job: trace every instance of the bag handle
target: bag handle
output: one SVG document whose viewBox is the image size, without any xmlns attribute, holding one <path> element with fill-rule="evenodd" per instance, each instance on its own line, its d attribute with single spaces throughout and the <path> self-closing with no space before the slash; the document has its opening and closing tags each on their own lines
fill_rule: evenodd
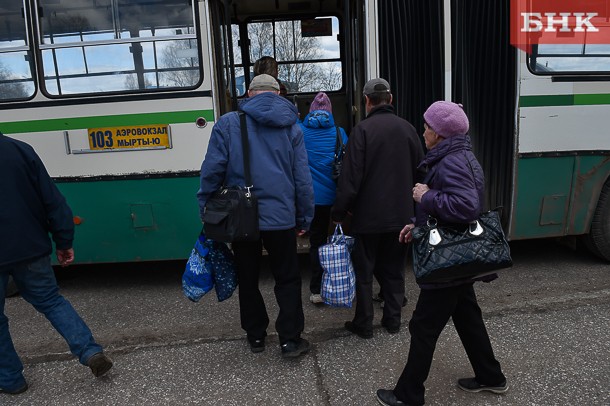
<svg viewBox="0 0 610 406">
<path fill-rule="evenodd" d="M 241 136 L 243 153 L 244 172 L 246 185 L 245 186 L 248 192 L 248 198 L 250 193 L 250 190 L 253 186 L 251 179 L 250 166 L 249 151 L 249 147 L 247 129 L 246 117 L 245 112 L 239 111 Z"/>
<path fill-rule="evenodd" d="M 333 234 L 333 237 L 336 236 L 337 238 L 332 238 L 336 245 L 336 243 L 341 241 L 345 243 L 345 235 L 343 231 L 342 226 L 341 224 L 337 224 L 335 228 L 335 230 Z"/>
<path fill-rule="evenodd" d="M 334 159 L 337 161 L 342 157 L 343 153 L 344 146 L 341 135 L 340 130 L 338 126 L 336 126 L 336 142 Z"/>
</svg>

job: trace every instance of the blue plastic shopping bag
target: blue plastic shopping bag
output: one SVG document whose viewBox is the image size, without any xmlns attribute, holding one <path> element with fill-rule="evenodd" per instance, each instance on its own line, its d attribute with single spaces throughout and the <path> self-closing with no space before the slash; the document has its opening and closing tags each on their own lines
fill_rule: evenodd
<svg viewBox="0 0 610 406">
<path fill-rule="evenodd" d="M 183 274 L 182 281 L 183 292 L 188 299 L 192 301 L 197 302 L 208 292 L 213 288 L 213 280 L 210 266 L 206 258 L 209 253 L 209 249 L 206 245 L 206 237 L 201 233 L 197 240 L 188 260 Z"/>
<path fill-rule="evenodd" d="M 209 240 L 211 243 L 211 248 L 208 257 L 209 262 L 212 269 L 212 275 L 217 296 L 219 302 L 223 301 L 231 297 L 237 286 L 237 278 L 236 274 L 233 254 L 226 244 L 227 243 Z"/>
<path fill-rule="evenodd" d="M 351 307 L 355 296 L 355 277 L 350 254 L 351 249 L 348 243 L 348 239 L 343 233 L 341 226 L 337 225 L 335 232 L 329 243 L 319 247 L 319 251 L 320 263 L 323 269 L 323 273 L 321 291 L 321 296 L 326 304 L 337 307 Z M 353 247 L 353 238 L 351 243 Z"/>
<path fill-rule="evenodd" d="M 188 299 L 197 302 L 208 292 L 213 288 L 215 288 L 219 303 L 231 297 L 237 286 L 237 278 L 234 263 L 233 254 L 225 243 L 215 241 L 208 239 L 201 233 L 195 244 L 188 261 L 182 278 L 183 292 Z"/>
</svg>

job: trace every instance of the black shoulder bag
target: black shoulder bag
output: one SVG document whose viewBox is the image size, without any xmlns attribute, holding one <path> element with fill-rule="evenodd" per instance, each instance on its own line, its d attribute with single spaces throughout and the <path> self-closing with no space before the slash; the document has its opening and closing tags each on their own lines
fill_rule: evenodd
<svg viewBox="0 0 610 406">
<path fill-rule="evenodd" d="M 206 237 L 213 240 L 224 242 L 247 241 L 255 241 L 259 239 L 259 227 L 258 204 L 257 199 L 252 192 L 253 185 L 251 180 L 246 120 L 244 112 L 239 112 L 244 166 L 246 187 L 234 186 L 223 186 L 218 190 L 207 200 L 203 217 L 204 227 Z"/>
<path fill-rule="evenodd" d="M 498 208 L 481 214 L 477 220 L 467 224 L 439 224 L 436 218 L 429 216 L 426 226 L 416 227 L 412 230 L 413 269 L 417 283 L 439 283 L 450 282 L 462 279 L 474 278 L 493 273 L 498 270 L 511 267 L 512 263 L 509 246 L 502 228 Z M 427 183 L 435 176 L 436 172 L 435 168 L 429 171 L 423 183 Z M 468 160 L 469 165 L 474 177 L 474 170 Z"/>
<path fill-rule="evenodd" d="M 336 132 L 337 136 L 335 149 L 334 160 L 332 164 L 332 179 L 336 182 L 339 178 L 341 173 L 342 167 L 342 161 L 345 149 L 339 127 L 336 127 Z"/>
</svg>

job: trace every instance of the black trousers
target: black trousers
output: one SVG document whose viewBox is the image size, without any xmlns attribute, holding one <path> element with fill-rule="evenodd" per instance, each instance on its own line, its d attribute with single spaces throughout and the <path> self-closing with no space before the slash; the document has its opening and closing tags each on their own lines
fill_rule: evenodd
<svg viewBox="0 0 610 406">
<path fill-rule="evenodd" d="M 376 277 L 382 288 L 385 302 L 383 312 L 382 323 L 392 326 L 400 325 L 402 304 L 405 291 L 405 282 L 404 278 L 406 251 L 406 245 L 398 242 L 398 232 L 390 232 L 375 234 L 356 234 L 355 244 L 352 254 L 352 258 L 356 279 L 356 307 L 353 322 L 358 328 L 368 331 L 372 330 L 374 311 L 372 298 L 373 294 L 373 274 Z"/>
<path fill-rule="evenodd" d="M 492 385 L 499 384 L 505 381 L 499 362 L 495 358 L 472 283 L 440 289 L 422 289 L 409 326 L 411 341 L 407 363 L 394 390 L 396 397 L 406 403 L 412 405 L 424 405 L 425 382 L 429 373 L 437 340 L 448 321 L 451 318 L 473 368 L 476 380 L 480 383 Z"/>
<path fill-rule="evenodd" d="M 301 293 L 301 277 L 298 266 L 296 247 L 296 233 L 294 229 L 276 231 L 261 231 L 261 239 L 253 242 L 235 242 L 231 245 L 234 251 L 238 280 L 241 326 L 246 332 L 249 340 L 261 339 L 267 335 L 266 330 L 269 323 L 269 319 L 263 298 L 259 289 L 259 282 L 262 254 L 262 245 L 266 249 L 269 257 L 271 271 L 275 281 L 274 293 L 279 307 L 279 312 L 275 325 L 281 345 L 291 340 L 298 340 L 304 328 L 304 318 Z"/>
<path fill-rule="evenodd" d="M 310 292 L 316 294 L 320 294 L 323 270 L 320 264 L 320 260 L 318 251 L 319 247 L 327 243 L 330 220 L 331 206 L 321 205 L 315 205 L 315 210 L 313 219 L 310 228 L 310 235 L 309 239 L 310 245 L 310 249 L 309 253 L 310 259 L 311 276 L 310 285 Z"/>
</svg>

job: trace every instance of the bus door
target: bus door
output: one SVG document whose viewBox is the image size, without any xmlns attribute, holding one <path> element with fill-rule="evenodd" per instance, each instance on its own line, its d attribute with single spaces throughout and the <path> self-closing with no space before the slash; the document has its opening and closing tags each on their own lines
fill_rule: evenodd
<svg viewBox="0 0 610 406">
<path fill-rule="evenodd" d="M 219 106 L 224 112 L 235 108 L 235 103 L 231 98 L 239 99 L 245 97 L 248 86 L 254 75 L 253 65 L 260 57 L 271 56 L 278 62 L 278 78 L 286 88 L 288 99 L 295 103 L 301 118 L 308 114 L 311 101 L 319 91 L 325 91 L 331 100 L 336 123 L 349 131 L 355 122 L 362 118 L 361 109 L 357 107 L 361 100 L 361 88 L 365 79 L 366 56 L 364 31 L 367 26 L 365 11 L 361 1 L 334 2 L 306 1 L 297 2 L 287 1 L 264 2 L 212 0 L 209 4 L 213 23 L 214 50 L 217 86 L 216 92 L 227 99 Z"/>
</svg>

